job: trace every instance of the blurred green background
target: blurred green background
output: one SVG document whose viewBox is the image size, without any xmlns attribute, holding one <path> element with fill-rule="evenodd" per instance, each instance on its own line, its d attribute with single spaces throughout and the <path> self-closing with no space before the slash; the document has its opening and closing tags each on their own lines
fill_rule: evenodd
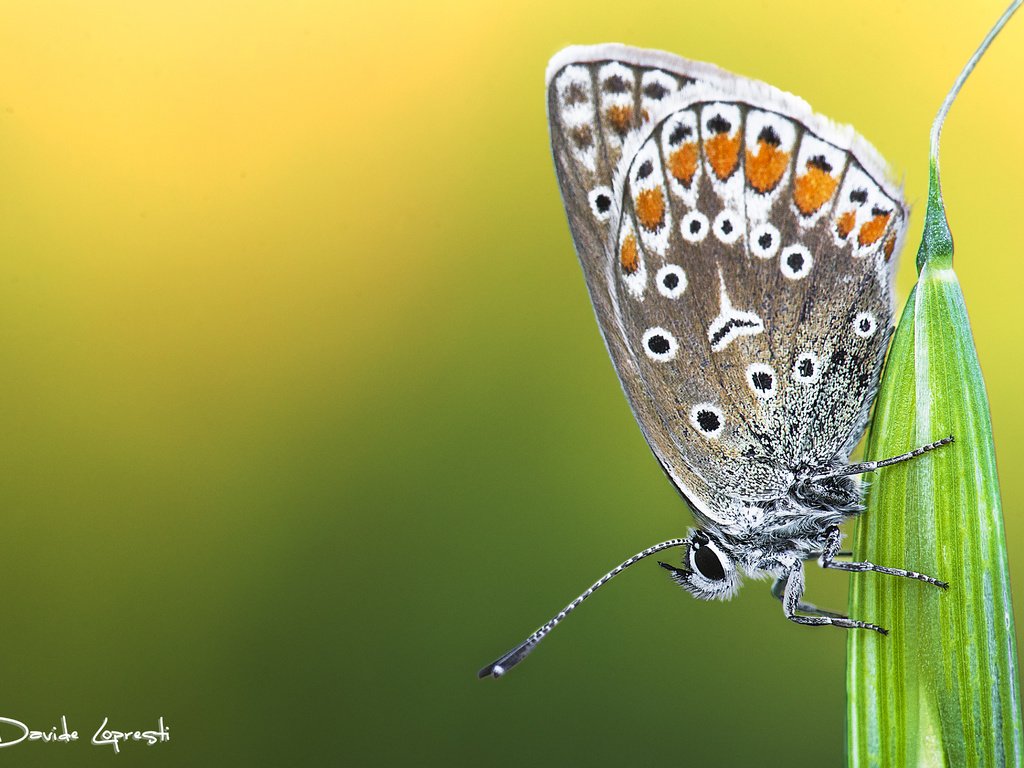
<svg viewBox="0 0 1024 768">
<path fill-rule="evenodd" d="M 474 674 L 626 555 L 685 531 L 690 519 L 635 427 L 597 331 L 559 200 L 547 143 L 543 74 L 548 57 L 565 44 L 617 40 L 705 59 L 795 92 L 835 119 L 855 124 L 904 176 L 914 215 L 898 278 L 902 301 L 910 286 L 925 197 L 928 125 L 953 78 L 1002 9 L 1002 2 L 812 3 L 521 2 L 66 2 L 0 3 L 0 442 L 2 505 L 0 714 L 46 730 L 65 713 L 86 739 L 106 715 L 121 729 L 152 728 L 163 715 L 172 741 L 156 747 L 22 744 L 0 753 L 12 765 L 301 765 L 838 765 L 843 747 L 845 633 L 793 626 L 762 584 L 751 584 L 730 605 L 693 602 L 653 564 L 638 566 L 596 597 L 507 680 L 478 682 Z M 1024 20 L 1016 20 L 982 63 L 948 120 L 941 157 L 957 260 L 991 394 L 1017 606 L 1024 605 L 1023 418 L 1019 381 Z M 842 608 L 848 576 L 810 572 L 810 599 Z"/>
</svg>

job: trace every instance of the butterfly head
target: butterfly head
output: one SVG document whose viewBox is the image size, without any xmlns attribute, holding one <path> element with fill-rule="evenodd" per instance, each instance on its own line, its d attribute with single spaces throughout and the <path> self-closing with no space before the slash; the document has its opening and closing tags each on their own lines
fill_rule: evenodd
<svg viewBox="0 0 1024 768">
<path fill-rule="evenodd" d="M 672 579 L 698 599 L 709 600 L 713 599 L 724 600 L 730 599 L 740 587 L 741 578 L 737 570 L 735 561 L 724 546 L 702 530 L 696 528 L 689 533 L 687 551 L 684 558 L 685 568 L 678 568 L 662 562 L 661 566 L 670 571 Z"/>
</svg>

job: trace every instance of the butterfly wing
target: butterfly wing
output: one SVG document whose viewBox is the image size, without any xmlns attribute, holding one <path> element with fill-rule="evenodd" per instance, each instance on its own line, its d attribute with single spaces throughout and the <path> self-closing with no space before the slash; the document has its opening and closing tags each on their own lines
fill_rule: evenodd
<svg viewBox="0 0 1024 768">
<path fill-rule="evenodd" d="M 891 261 L 901 238 L 908 213 L 872 149 L 851 131 L 813 114 L 805 103 L 772 87 L 667 54 L 610 45 L 567 49 L 553 58 L 548 71 L 548 108 L 555 165 L 570 225 L 602 334 L 636 418 L 659 461 L 700 517 L 725 526 L 753 503 L 786 495 L 798 471 L 845 459 L 862 432 L 877 384 L 893 320 Z"/>
</svg>

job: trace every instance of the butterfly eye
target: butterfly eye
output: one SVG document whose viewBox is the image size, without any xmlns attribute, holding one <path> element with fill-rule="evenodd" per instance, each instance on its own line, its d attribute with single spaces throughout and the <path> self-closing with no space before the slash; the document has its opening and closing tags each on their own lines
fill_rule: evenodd
<svg viewBox="0 0 1024 768">
<path fill-rule="evenodd" d="M 689 539 L 689 550 L 686 557 L 687 568 L 677 568 L 664 564 L 662 566 L 671 571 L 673 580 L 697 598 L 705 600 L 718 599 L 722 600 L 730 598 L 740 586 L 740 579 L 730 555 L 706 533 L 700 530 L 692 530 Z"/>
<path fill-rule="evenodd" d="M 694 568 L 702 575 L 706 578 L 713 581 L 720 581 L 725 579 L 725 571 L 723 566 L 717 555 L 709 546 L 697 546 L 695 542 L 692 556 Z"/>
</svg>

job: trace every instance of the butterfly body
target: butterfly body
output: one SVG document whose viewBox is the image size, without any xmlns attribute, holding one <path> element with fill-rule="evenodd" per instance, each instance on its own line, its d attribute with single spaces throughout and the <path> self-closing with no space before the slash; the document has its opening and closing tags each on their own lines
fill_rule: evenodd
<svg viewBox="0 0 1024 768">
<path fill-rule="evenodd" d="M 861 490 L 851 476 L 937 447 L 951 438 L 885 462 L 849 466 L 849 454 L 862 436 L 877 388 L 894 317 L 893 268 L 909 215 L 900 191 L 890 180 L 882 159 L 856 132 L 813 113 L 805 102 L 776 88 L 666 53 L 612 44 L 564 49 L 547 66 L 548 114 L 555 168 L 573 239 L 603 339 L 636 419 L 658 461 L 701 525 L 686 537 L 650 547 L 609 573 L 525 642 L 480 673 L 498 676 L 525 656 L 570 610 L 625 567 L 666 547 L 687 546 L 683 568 L 662 563 L 676 581 L 700 599 L 728 599 L 740 587 L 741 575 L 776 578 L 773 590 L 793 622 L 884 630 L 874 625 L 822 611 L 801 602 L 804 561 L 817 557 L 824 567 L 879 571 L 945 585 L 928 576 L 867 563 L 839 563 L 840 523 L 861 511 Z"/>
</svg>

